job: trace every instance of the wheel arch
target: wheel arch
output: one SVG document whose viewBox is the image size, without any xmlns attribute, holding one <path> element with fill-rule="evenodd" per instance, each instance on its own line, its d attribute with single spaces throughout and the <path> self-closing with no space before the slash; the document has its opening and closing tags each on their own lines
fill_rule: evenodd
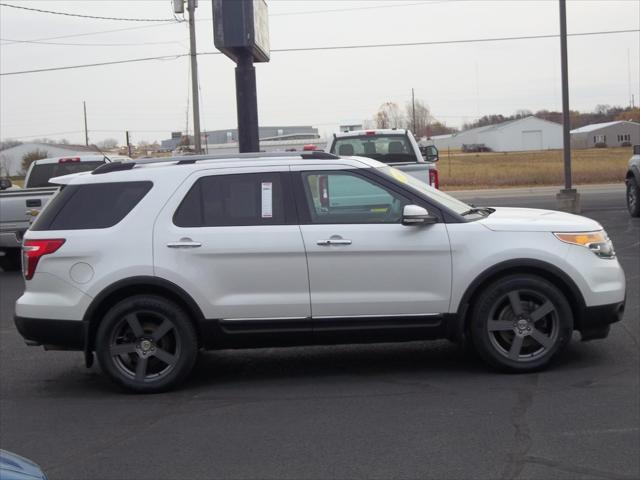
<svg viewBox="0 0 640 480">
<path fill-rule="evenodd" d="M 640 167 L 639 167 L 634 164 L 635 165 L 631 165 L 626 174 L 625 178 L 626 180 L 635 179 L 636 183 L 640 186 Z"/>
<path fill-rule="evenodd" d="M 548 281 L 558 288 L 566 297 L 571 307 L 574 317 L 574 329 L 580 330 L 582 316 L 586 307 L 584 297 L 575 283 L 570 276 L 557 267 L 544 261 L 529 259 L 514 259 L 497 264 L 484 271 L 475 278 L 467 288 L 461 299 L 456 316 L 457 320 L 454 331 L 450 333 L 453 339 L 463 339 L 470 319 L 471 307 L 484 288 L 494 281 L 505 276 L 515 274 L 526 274 L 538 276 Z"/>
<path fill-rule="evenodd" d="M 95 339 L 100 322 L 108 310 L 119 301 L 132 296 L 144 294 L 153 295 L 159 295 L 174 302 L 185 310 L 193 323 L 198 339 L 199 347 L 202 341 L 201 325 L 204 320 L 203 314 L 196 302 L 186 291 L 169 281 L 158 277 L 146 276 L 137 276 L 118 281 L 106 288 L 92 301 L 83 318 L 85 329 L 85 353 L 89 353 L 95 350 Z"/>
</svg>

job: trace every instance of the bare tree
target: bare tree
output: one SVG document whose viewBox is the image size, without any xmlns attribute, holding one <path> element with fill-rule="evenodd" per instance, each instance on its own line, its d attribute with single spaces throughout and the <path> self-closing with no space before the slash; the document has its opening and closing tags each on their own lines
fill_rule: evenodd
<svg viewBox="0 0 640 480">
<path fill-rule="evenodd" d="M 374 118 L 377 128 L 402 128 L 405 122 L 404 117 L 398 105 L 392 102 L 385 102 L 380 107 Z"/>
<path fill-rule="evenodd" d="M 421 100 L 415 100 L 415 103 L 408 101 L 405 106 L 406 128 L 412 131 L 415 137 L 429 136 L 429 126 L 433 120 L 430 110 L 427 104 Z M 415 109 L 415 125 L 414 122 L 414 107 Z"/>
<path fill-rule="evenodd" d="M 34 161 L 48 157 L 48 151 L 44 150 L 37 149 L 26 153 L 22 156 L 21 167 L 22 170 L 21 175 L 25 175 L 30 166 Z"/>
<path fill-rule="evenodd" d="M 98 147 L 104 150 L 108 150 L 112 149 L 117 148 L 119 144 L 117 140 L 113 138 L 108 138 L 98 143 Z"/>
<path fill-rule="evenodd" d="M 3 150 L 14 147 L 15 146 L 21 145 L 22 143 L 21 141 L 10 139 L 6 139 L 8 140 L 2 141 L 0 143 L 0 151 Z"/>
</svg>

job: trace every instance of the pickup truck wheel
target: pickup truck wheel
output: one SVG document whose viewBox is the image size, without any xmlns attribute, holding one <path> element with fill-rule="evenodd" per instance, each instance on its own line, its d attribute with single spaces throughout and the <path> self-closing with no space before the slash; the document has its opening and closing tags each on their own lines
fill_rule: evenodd
<svg viewBox="0 0 640 480">
<path fill-rule="evenodd" d="M 6 253 L 2 256 L 0 256 L 0 268 L 5 271 L 16 271 L 21 269 L 21 251 L 18 249 L 13 249 L 4 252 Z"/>
<path fill-rule="evenodd" d="M 627 207 L 629 212 L 632 217 L 640 217 L 640 188 L 635 178 L 631 178 L 627 179 L 626 183 L 627 199 Z"/>
<path fill-rule="evenodd" d="M 96 339 L 96 352 L 102 370 L 116 383 L 129 390 L 140 393 L 150 393 L 168 390 L 183 381 L 190 374 L 196 359 L 198 346 L 195 330 L 187 314 L 177 305 L 161 297 L 150 295 L 140 295 L 128 298 L 118 303 L 109 310 L 100 324 Z"/>
<path fill-rule="evenodd" d="M 539 370 L 544 367 L 567 345 L 573 330 L 573 317 L 571 308 L 563 293 L 556 287 L 545 279 L 531 275 L 511 275 L 498 280 L 483 290 L 475 303 L 470 326 L 470 333 L 475 347 L 482 358 L 491 365 L 502 370 L 514 372 L 527 372 Z"/>
</svg>

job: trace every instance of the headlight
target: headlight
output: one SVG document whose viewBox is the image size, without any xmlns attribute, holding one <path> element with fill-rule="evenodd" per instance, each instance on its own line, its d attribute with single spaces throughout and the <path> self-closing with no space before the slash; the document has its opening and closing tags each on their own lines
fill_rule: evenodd
<svg viewBox="0 0 640 480">
<path fill-rule="evenodd" d="M 611 259 L 615 258 L 615 252 L 611 241 L 604 230 L 593 232 L 559 233 L 554 233 L 555 237 L 564 242 L 580 246 L 587 248 L 600 258 Z"/>
</svg>

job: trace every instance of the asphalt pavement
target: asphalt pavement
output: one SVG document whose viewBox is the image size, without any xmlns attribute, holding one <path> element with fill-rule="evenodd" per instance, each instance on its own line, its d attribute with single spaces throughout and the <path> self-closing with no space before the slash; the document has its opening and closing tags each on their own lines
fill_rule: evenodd
<svg viewBox="0 0 640 480">
<path fill-rule="evenodd" d="M 626 212 L 622 186 L 582 188 L 583 214 L 600 222 L 612 238 L 628 281 L 628 304 L 623 321 L 614 325 L 608 339 L 582 343 L 576 334 L 566 353 L 551 369 L 537 374 L 509 375 L 494 372 L 447 341 L 208 352 L 201 355 L 191 379 L 179 391 L 145 396 L 126 394 L 112 387 L 95 366 L 86 370 L 79 352 L 48 352 L 24 345 L 12 322 L 13 304 L 24 290 L 20 274 L 0 272 L 0 447 L 21 454 L 39 463 L 51 479 L 185 479 L 189 478 L 278 479 L 425 478 L 450 479 L 640 479 L 640 329 L 640 219 L 631 219 Z M 556 189 L 522 189 L 481 192 L 455 192 L 459 197 L 479 205 L 554 208 Z"/>
</svg>

